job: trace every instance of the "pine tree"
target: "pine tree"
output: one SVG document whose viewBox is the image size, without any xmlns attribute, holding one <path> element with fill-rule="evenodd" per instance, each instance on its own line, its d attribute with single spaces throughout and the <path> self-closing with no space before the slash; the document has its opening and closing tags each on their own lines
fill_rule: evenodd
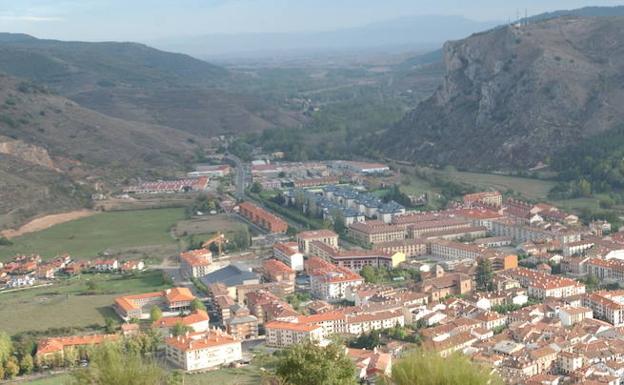
<svg viewBox="0 0 624 385">
<path fill-rule="evenodd" d="M 483 291 L 493 291 L 493 270 L 491 262 L 487 258 L 483 258 L 478 261 L 476 276 L 477 289 Z"/>
</svg>

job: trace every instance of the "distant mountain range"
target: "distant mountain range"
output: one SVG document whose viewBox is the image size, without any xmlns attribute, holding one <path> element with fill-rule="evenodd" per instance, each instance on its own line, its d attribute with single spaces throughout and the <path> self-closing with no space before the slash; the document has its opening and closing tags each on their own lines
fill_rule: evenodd
<svg viewBox="0 0 624 385">
<path fill-rule="evenodd" d="M 297 54 L 303 54 L 318 51 L 341 51 L 374 50 L 384 51 L 437 49 L 446 41 L 462 38 L 476 32 L 491 28 L 502 23 L 500 21 L 480 22 L 456 16 L 427 15 L 429 16 L 410 16 L 367 25 L 360 27 L 323 32 L 292 33 L 221 34 L 198 36 L 176 37 L 148 43 L 159 48 L 175 52 L 181 52 L 201 58 L 228 57 L 246 57 Z"/>
<path fill-rule="evenodd" d="M 44 40 L 21 34 L 0 34 L 0 72 L 41 84 L 91 109 L 116 117 L 128 120 L 167 126 L 202 135 L 235 134 L 243 132 L 258 131 L 278 125 L 286 126 L 298 124 L 292 118 L 258 96 L 231 90 L 238 89 L 235 77 L 226 69 L 186 55 L 161 51 L 142 44 L 109 42 L 95 43 Z"/>
</svg>

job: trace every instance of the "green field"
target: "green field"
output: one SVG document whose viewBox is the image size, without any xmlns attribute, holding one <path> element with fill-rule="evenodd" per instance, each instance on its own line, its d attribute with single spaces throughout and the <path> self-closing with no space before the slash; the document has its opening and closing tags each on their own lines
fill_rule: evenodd
<svg viewBox="0 0 624 385">
<path fill-rule="evenodd" d="M 185 376 L 185 385 L 204 385 L 208 384 L 229 385 L 255 385 L 261 383 L 261 375 L 259 369 L 252 365 L 247 367 L 235 369 L 224 369 L 197 374 L 190 374 Z"/>
<path fill-rule="evenodd" d="M 467 172 L 463 172 L 452 170 L 444 170 L 438 172 L 452 181 L 469 184 L 480 189 L 496 189 L 504 193 L 508 190 L 512 190 L 517 193 L 528 199 L 537 200 L 546 200 L 549 192 L 555 185 L 556 183 L 552 181 L 502 175 Z"/>
<path fill-rule="evenodd" d="M 177 251 L 177 242 L 170 234 L 169 230 L 180 220 L 184 218 L 184 209 L 156 209 L 149 210 L 114 212 L 107 212 L 57 225 L 45 230 L 25 235 L 11 240 L 14 244 L 8 247 L 0 245 L 0 260 L 19 254 L 38 254 L 49 259 L 63 253 L 69 253 L 72 257 L 81 258 L 91 258 L 104 251 L 108 251 L 112 253 L 121 253 L 134 248 L 146 248 L 154 250 L 162 250 L 162 246 L 168 246 L 168 250 Z"/>
<path fill-rule="evenodd" d="M 26 331 L 42 331 L 52 328 L 70 327 L 81 328 L 99 325 L 103 326 L 105 317 L 117 318 L 111 307 L 114 298 L 121 294 L 141 293 L 159 290 L 167 287 L 163 281 L 161 272 L 155 270 L 145 272 L 131 277 L 103 274 L 86 274 L 62 281 L 52 286 L 6 293 L 0 293 L 0 329 L 5 331 L 12 335 Z M 86 284 L 88 280 L 94 280 L 97 284 L 97 293 L 92 295 L 85 295 L 87 288 Z"/>
<path fill-rule="evenodd" d="M 70 384 L 70 376 L 66 374 L 60 374 L 62 375 L 57 375 L 50 377 L 29 381 L 23 381 L 17 380 L 13 382 L 9 382 L 8 384 L 15 385 L 66 385 Z"/>
</svg>

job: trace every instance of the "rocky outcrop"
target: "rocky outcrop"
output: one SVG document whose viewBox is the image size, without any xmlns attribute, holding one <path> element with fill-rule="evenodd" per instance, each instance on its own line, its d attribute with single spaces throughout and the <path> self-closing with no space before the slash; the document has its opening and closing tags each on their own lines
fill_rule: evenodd
<svg viewBox="0 0 624 385">
<path fill-rule="evenodd" d="M 26 143 L 19 140 L 14 140 L 0 136 L 0 154 L 4 154 L 13 156 L 26 162 L 30 163 L 58 171 L 54 164 L 54 162 L 48 153 L 44 148 Z"/>
<path fill-rule="evenodd" d="M 389 157 L 438 164 L 454 164 L 458 166 L 485 169 L 495 169 L 532 166 L 547 159 L 559 150 L 595 134 L 608 130 L 621 122 L 624 117 L 624 109 L 618 108 L 624 101 L 624 18 L 562 18 L 528 25 L 503 27 L 472 36 L 464 40 L 446 43 L 444 48 L 445 80 L 433 96 L 414 109 L 398 124 L 387 131 L 379 141 L 381 148 Z"/>
</svg>

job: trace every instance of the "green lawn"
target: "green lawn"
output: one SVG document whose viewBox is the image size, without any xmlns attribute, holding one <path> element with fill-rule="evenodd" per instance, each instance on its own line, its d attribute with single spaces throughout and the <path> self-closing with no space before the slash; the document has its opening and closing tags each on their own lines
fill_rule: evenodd
<svg viewBox="0 0 624 385">
<path fill-rule="evenodd" d="M 105 317 L 117 318 L 111 307 L 114 298 L 121 294 L 130 293 L 140 293 L 161 290 L 167 287 L 163 281 L 161 272 L 156 270 L 145 272 L 131 277 L 103 274 L 86 274 L 62 281 L 52 286 L 7 293 L 0 293 L 0 329 L 12 334 L 28 331 L 42 331 L 52 328 L 70 327 L 83 328 L 98 325 L 104 325 Z M 97 294 L 91 295 L 83 295 L 87 289 L 86 282 L 89 280 L 95 280 L 97 284 Z"/>
<path fill-rule="evenodd" d="M 150 246 L 175 246 L 177 241 L 170 236 L 169 229 L 184 217 L 184 209 L 155 209 L 149 210 L 114 212 L 107 212 L 57 225 L 42 231 L 25 235 L 12 240 L 14 244 L 10 247 L 0 246 L 0 260 L 22 253 L 27 254 L 35 253 L 47 258 L 51 258 L 63 253 L 69 253 L 72 257 L 81 258 L 90 258 L 105 250 L 112 252 L 122 252 L 128 249 Z"/>
</svg>

